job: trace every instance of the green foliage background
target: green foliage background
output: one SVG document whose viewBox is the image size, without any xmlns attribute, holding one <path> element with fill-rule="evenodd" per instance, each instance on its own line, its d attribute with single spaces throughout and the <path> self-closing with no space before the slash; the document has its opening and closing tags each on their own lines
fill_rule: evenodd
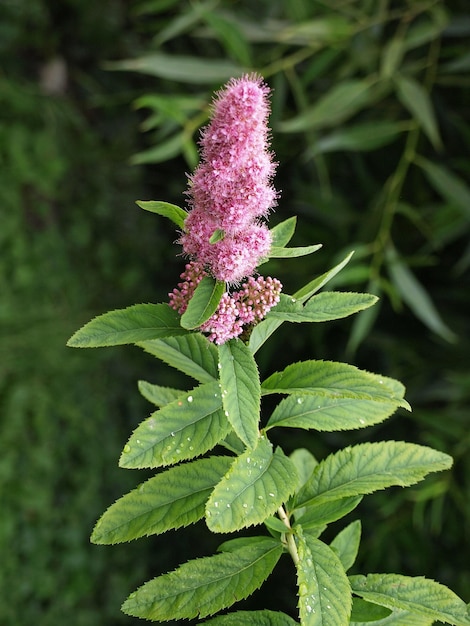
<svg viewBox="0 0 470 626">
<path fill-rule="evenodd" d="M 134 200 L 158 199 L 181 204 L 187 172 L 196 164 L 197 129 L 205 122 L 211 93 L 226 80 L 245 71 L 260 71 L 273 88 L 273 147 L 280 165 L 276 183 L 283 193 L 272 223 L 296 214 L 301 225 L 294 245 L 322 242 L 325 248 L 311 258 L 272 263 L 265 270 L 280 277 L 290 293 L 355 248 L 354 259 L 335 285 L 379 294 L 382 303 L 352 320 L 283 333 L 259 354 L 264 374 L 301 358 L 337 358 L 400 379 L 406 384 L 413 413 L 400 412 L 388 423 L 354 434 L 312 435 L 308 445 L 318 457 L 350 443 L 379 438 L 393 438 L 428 444 L 455 457 L 455 469 L 414 489 L 376 494 L 361 505 L 365 539 L 356 570 L 421 574 L 440 580 L 469 601 L 469 439 L 470 193 L 470 59 L 468 51 L 470 16 L 465 1 L 271 0 L 146 1 L 118 2 L 21 0 L 3 2 L 0 11 L 0 212 L 1 287 L 0 422 L 0 623 L 10 625 L 54 626 L 65 618 L 73 626 L 135 623 L 118 612 L 120 603 L 139 583 L 192 557 L 208 554 L 215 544 L 202 527 L 125 546 L 90 547 L 88 538 L 95 520 L 112 501 L 148 476 L 117 469 L 117 459 L 128 434 L 150 409 L 137 392 L 137 378 L 175 386 L 167 369 L 156 370 L 154 360 L 130 350 L 71 351 L 64 347 L 68 336 L 96 313 L 140 302 L 164 302 L 182 268 L 169 224 L 135 207 Z M 279 593 L 254 596 L 260 607 L 278 595 L 278 608 L 295 615 L 295 603 L 278 574 Z M 306 443 L 304 433 L 283 444 L 293 448 Z"/>
</svg>

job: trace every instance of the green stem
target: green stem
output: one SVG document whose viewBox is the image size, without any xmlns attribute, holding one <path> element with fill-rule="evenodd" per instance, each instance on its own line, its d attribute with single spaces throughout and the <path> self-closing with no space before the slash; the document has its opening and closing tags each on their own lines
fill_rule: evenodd
<svg viewBox="0 0 470 626">
<path fill-rule="evenodd" d="M 295 565 L 297 565 L 299 561 L 299 557 L 295 540 L 293 532 L 291 527 L 289 517 L 282 505 L 278 510 L 279 517 L 285 525 L 287 529 L 285 536 L 288 550 L 292 558 Z"/>
</svg>

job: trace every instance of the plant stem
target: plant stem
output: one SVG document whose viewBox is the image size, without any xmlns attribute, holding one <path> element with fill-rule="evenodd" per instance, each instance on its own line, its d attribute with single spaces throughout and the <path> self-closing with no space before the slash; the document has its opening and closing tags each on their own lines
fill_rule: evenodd
<svg viewBox="0 0 470 626">
<path fill-rule="evenodd" d="M 293 532 L 291 527 L 289 517 L 282 505 L 278 510 L 278 514 L 280 518 L 286 526 L 287 530 L 285 534 L 286 541 L 288 550 L 292 558 L 295 565 L 299 562 L 299 557 L 295 540 Z"/>
</svg>

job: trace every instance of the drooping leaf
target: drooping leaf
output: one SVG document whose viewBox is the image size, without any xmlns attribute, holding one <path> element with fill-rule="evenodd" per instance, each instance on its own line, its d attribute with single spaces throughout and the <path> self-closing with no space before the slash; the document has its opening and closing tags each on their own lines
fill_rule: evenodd
<svg viewBox="0 0 470 626">
<path fill-rule="evenodd" d="M 289 242 L 294 234 L 297 220 L 296 215 L 287 219 L 270 229 L 270 232 L 272 240 L 272 247 L 279 248 L 285 247 Z"/>
<path fill-rule="evenodd" d="M 155 621 L 180 620 L 211 615 L 247 597 L 260 587 L 273 570 L 283 550 L 282 545 L 274 539 L 260 537 L 258 542 L 231 552 L 219 554 L 187 562 L 174 571 L 156 578 L 146 583 L 130 596 L 123 605 L 122 610 L 126 614 Z"/>
<path fill-rule="evenodd" d="M 319 502 L 366 494 L 392 486 L 409 486 L 421 481 L 428 473 L 449 469 L 452 464 L 452 457 L 425 446 L 403 442 L 387 441 L 385 442 L 365 443 L 348 447 L 328 456 L 315 467 L 311 477 L 296 495 L 295 502 L 297 508 L 315 501 Z"/>
<path fill-rule="evenodd" d="M 269 252 L 269 258 L 292 258 L 304 256 L 308 255 L 317 251 L 322 247 L 322 244 L 315 244 L 315 245 L 299 247 L 288 248 L 284 247 L 276 247 L 272 246 Z"/>
<path fill-rule="evenodd" d="M 239 438 L 250 448 L 255 448 L 259 437 L 258 425 L 260 414 L 260 401 L 261 395 L 259 375 L 256 363 L 250 350 L 243 342 L 237 339 L 232 339 L 219 347 L 220 381 L 224 411 L 226 416 Z"/>
<path fill-rule="evenodd" d="M 398 74 L 395 77 L 397 88 L 397 95 L 403 105 L 412 115 L 421 127 L 428 138 L 436 149 L 440 149 L 442 144 L 432 102 L 428 93 L 423 86 L 411 77 Z"/>
<path fill-rule="evenodd" d="M 342 564 L 345 571 L 347 571 L 351 568 L 355 561 L 358 553 L 361 536 L 361 523 L 358 519 L 352 522 L 337 534 L 330 544 L 330 546 L 337 554 Z"/>
<path fill-rule="evenodd" d="M 383 421 L 395 412 L 398 406 L 396 400 L 387 401 L 382 399 L 364 399 L 356 397 L 336 397 L 319 393 L 318 395 L 291 395 L 280 402 L 276 407 L 267 424 L 267 429 L 275 427 L 291 427 L 324 431 L 332 431 L 356 429 L 363 428 Z"/>
<path fill-rule="evenodd" d="M 136 201 L 136 204 L 141 208 L 145 210 L 168 218 L 176 224 L 181 230 L 184 226 L 184 222 L 187 216 L 187 212 L 176 205 L 160 201 Z"/>
<path fill-rule="evenodd" d="M 292 133 L 337 125 L 354 115 L 371 100 L 371 84 L 364 80 L 343 80 L 332 88 L 313 105 L 297 116 L 279 124 L 279 131 Z"/>
<path fill-rule="evenodd" d="M 293 463 L 285 456 L 279 447 L 273 454 L 271 442 L 264 436 L 258 439 L 258 444 L 254 450 L 248 450 L 236 459 L 230 469 L 213 491 L 207 503 L 206 512 L 207 525 L 211 531 L 228 533 L 256 524 L 260 524 L 277 510 L 282 503 L 286 501 L 295 488 L 298 477 Z"/>
<path fill-rule="evenodd" d="M 195 458 L 213 447 L 228 434 L 231 428 L 223 411 L 219 384 L 215 381 L 200 386 L 157 411 L 139 425 L 132 434 L 120 457 L 120 466 L 127 468 L 154 468 L 174 464 L 180 461 Z"/>
<path fill-rule="evenodd" d="M 180 324 L 180 316 L 166 304 L 138 304 L 126 308 L 108 312 L 94 318 L 74 334 L 66 344 L 71 347 L 86 348 L 111 346 L 136 343 L 146 340 L 184 334 L 188 333 Z"/>
<path fill-rule="evenodd" d="M 233 461 L 232 457 L 213 457 L 201 459 L 174 467 L 151 478 L 137 488 L 116 501 L 103 515 L 96 524 L 91 539 L 96 544 L 111 544 L 128 541 L 145 536 L 163 533 L 171 529 L 179 528 L 196 522 L 204 516 L 205 504 L 212 490 L 228 469 Z"/>
<path fill-rule="evenodd" d="M 353 605 L 351 615 L 351 624 L 360 623 L 377 622 L 377 626 L 383 623 L 378 621 L 389 616 L 391 614 L 391 610 L 381 606 L 367 602 L 361 598 L 353 597 Z M 410 623 L 409 626 L 413 626 Z"/>
<path fill-rule="evenodd" d="M 367 372 L 349 364 L 327 361 L 305 361 L 289 365 L 283 371 L 274 373 L 262 383 L 262 393 L 300 394 L 308 394 L 336 399 L 345 398 L 354 398 L 360 400 L 369 400 L 377 402 L 395 402 L 397 406 L 409 408 L 408 403 L 403 399 L 404 393 L 404 386 L 396 380 Z"/>
<path fill-rule="evenodd" d="M 181 325 L 188 330 L 194 329 L 199 327 L 213 315 L 217 309 L 219 303 L 222 296 L 225 291 L 225 283 L 221 281 L 217 281 L 213 278 L 205 275 L 196 288 L 192 297 L 189 302 L 186 310 L 181 317 Z"/>
<path fill-rule="evenodd" d="M 224 615 L 218 616 L 202 623 L 212 626 L 298 626 L 297 622 L 283 612 L 278 612 L 267 610 L 260 610 L 258 611 L 238 611 Z"/>
<path fill-rule="evenodd" d="M 323 274 L 313 280 L 293 294 L 294 299 L 301 302 L 305 302 L 314 294 L 318 291 L 346 266 L 355 252 L 351 251 L 341 262 Z"/>
<path fill-rule="evenodd" d="M 388 256 L 388 270 L 394 285 L 403 299 L 418 318 L 431 330 L 446 340 L 452 342 L 456 340 L 456 336 L 448 326 L 444 323 L 429 294 L 407 266 L 401 260 L 393 250 Z"/>
<path fill-rule="evenodd" d="M 465 181 L 443 165 L 434 163 L 421 157 L 417 161 L 417 165 L 422 168 L 429 182 L 440 195 L 451 204 L 455 204 L 467 218 L 470 217 L 470 188 Z"/>
<path fill-rule="evenodd" d="M 138 383 L 138 388 L 143 397 L 158 407 L 162 407 L 186 394 L 181 390 L 152 384 L 146 381 L 140 380 Z"/>
<path fill-rule="evenodd" d="M 470 617 L 468 609 L 464 601 L 459 598 L 455 593 L 443 585 L 423 577 L 411 577 L 394 574 L 370 574 L 366 576 L 360 575 L 351 576 L 350 581 L 353 592 L 367 601 L 376 603 L 391 609 L 397 609 L 411 612 L 433 620 L 438 620 L 456 626 L 470 626 Z"/>
<path fill-rule="evenodd" d="M 299 523 L 305 530 L 323 527 L 324 525 L 340 519 L 345 516 L 357 507 L 362 500 L 362 496 L 351 496 L 341 498 L 337 500 L 325 501 L 313 501 L 307 506 L 295 510 L 296 518 L 296 523 Z"/>
<path fill-rule="evenodd" d="M 162 339 L 140 342 L 138 345 L 146 351 L 160 359 L 169 365 L 186 374 L 201 383 L 212 382 L 218 378 L 218 352 L 216 346 L 200 333 L 188 333 L 184 335 L 171 337 Z"/>
<path fill-rule="evenodd" d="M 312 146 L 307 152 L 307 156 L 314 156 L 320 154 L 338 151 L 371 151 L 388 144 L 394 141 L 406 128 L 403 123 L 387 121 L 373 121 L 341 128 L 334 131 L 316 140 Z"/>
<path fill-rule="evenodd" d="M 348 579 L 341 563 L 334 551 L 321 541 L 304 534 L 301 527 L 297 527 L 296 532 L 298 539 L 297 544 L 299 560 L 296 564 L 298 581 L 300 618 L 302 626 L 337 626 L 349 623 L 349 617 L 352 606 L 351 588 Z"/>
</svg>

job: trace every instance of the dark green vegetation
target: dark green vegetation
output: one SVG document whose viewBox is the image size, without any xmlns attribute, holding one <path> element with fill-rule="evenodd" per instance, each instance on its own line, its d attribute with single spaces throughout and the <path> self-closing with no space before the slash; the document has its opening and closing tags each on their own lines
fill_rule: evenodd
<svg viewBox="0 0 470 626">
<path fill-rule="evenodd" d="M 164 302 L 182 268 L 171 227 L 164 220 L 136 208 L 134 200 L 156 199 L 181 204 L 185 175 L 195 164 L 197 129 L 205 122 L 210 94 L 231 76 L 256 69 L 273 86 L 273 147 L 280 165 L 276 185 L 283 193 L 272 223 L 298 214 L 297 246 L 319 241 L 325 246 L 315 256 L 283 263 L 281 279 L 290 293 L 355 248 L 353 260 L 335 284 L 343 289 L 364 290 L 380 295 L 380 304 L 349 322 L 284 329 L 262 354 L 263 374 L 302 358 L 339 358 L 404 381 L 414 413 L 399 412 L 390 422 L 354 434 L 312 435 L 309 445 L 318 458 L 350 442 L 391 438 L 430 445 L 455 457 L 454 470 L 428 479 L 421 487 L 376 494 L 361 506 L 365 541 L 356 570 L 421 574 L 442 581 L 469 601 L 470 577 L 467 554 L 469 527 L 470 282 L 469 278 L 470 168 L 470 90 L 468 44 L 470 17 L 466 2 L 265 0 L 187 2 L 166 0 L 119 2 L 21 0 L 3 2 L 0 11 L 0 211 L 1 435 L 0 444 L 0 623 L 13 626 L 53 626 L 65 620 L 72 626 L 136 623 L 119 613 L 119 604 L 138 584 L 186 559 L 209 553 L 215 545 L 202 526 L 179 535 L 111 547 L 90 547 L 88 538 L 95 520 L 114 499 L 148 476 L 117 469 L 117 459 L 129 433 L 150 409 L 136 391 L 139 377 L 171 386 L 170 370 L 155 371 L 155 361 L 129 349 L 74 351 L 64 348 L 68 336 L 93 314 L 139 302 Z M 255 596 L 261 608 L 279 596 L 277 609 L 296 614 L 281 576 L 276 577 L 281 592 Z M 300 431 L 291 448 L 307 444 Z M 278 276 L 278 266 L 273 261 L 266 271 Z"/>
</svg>

